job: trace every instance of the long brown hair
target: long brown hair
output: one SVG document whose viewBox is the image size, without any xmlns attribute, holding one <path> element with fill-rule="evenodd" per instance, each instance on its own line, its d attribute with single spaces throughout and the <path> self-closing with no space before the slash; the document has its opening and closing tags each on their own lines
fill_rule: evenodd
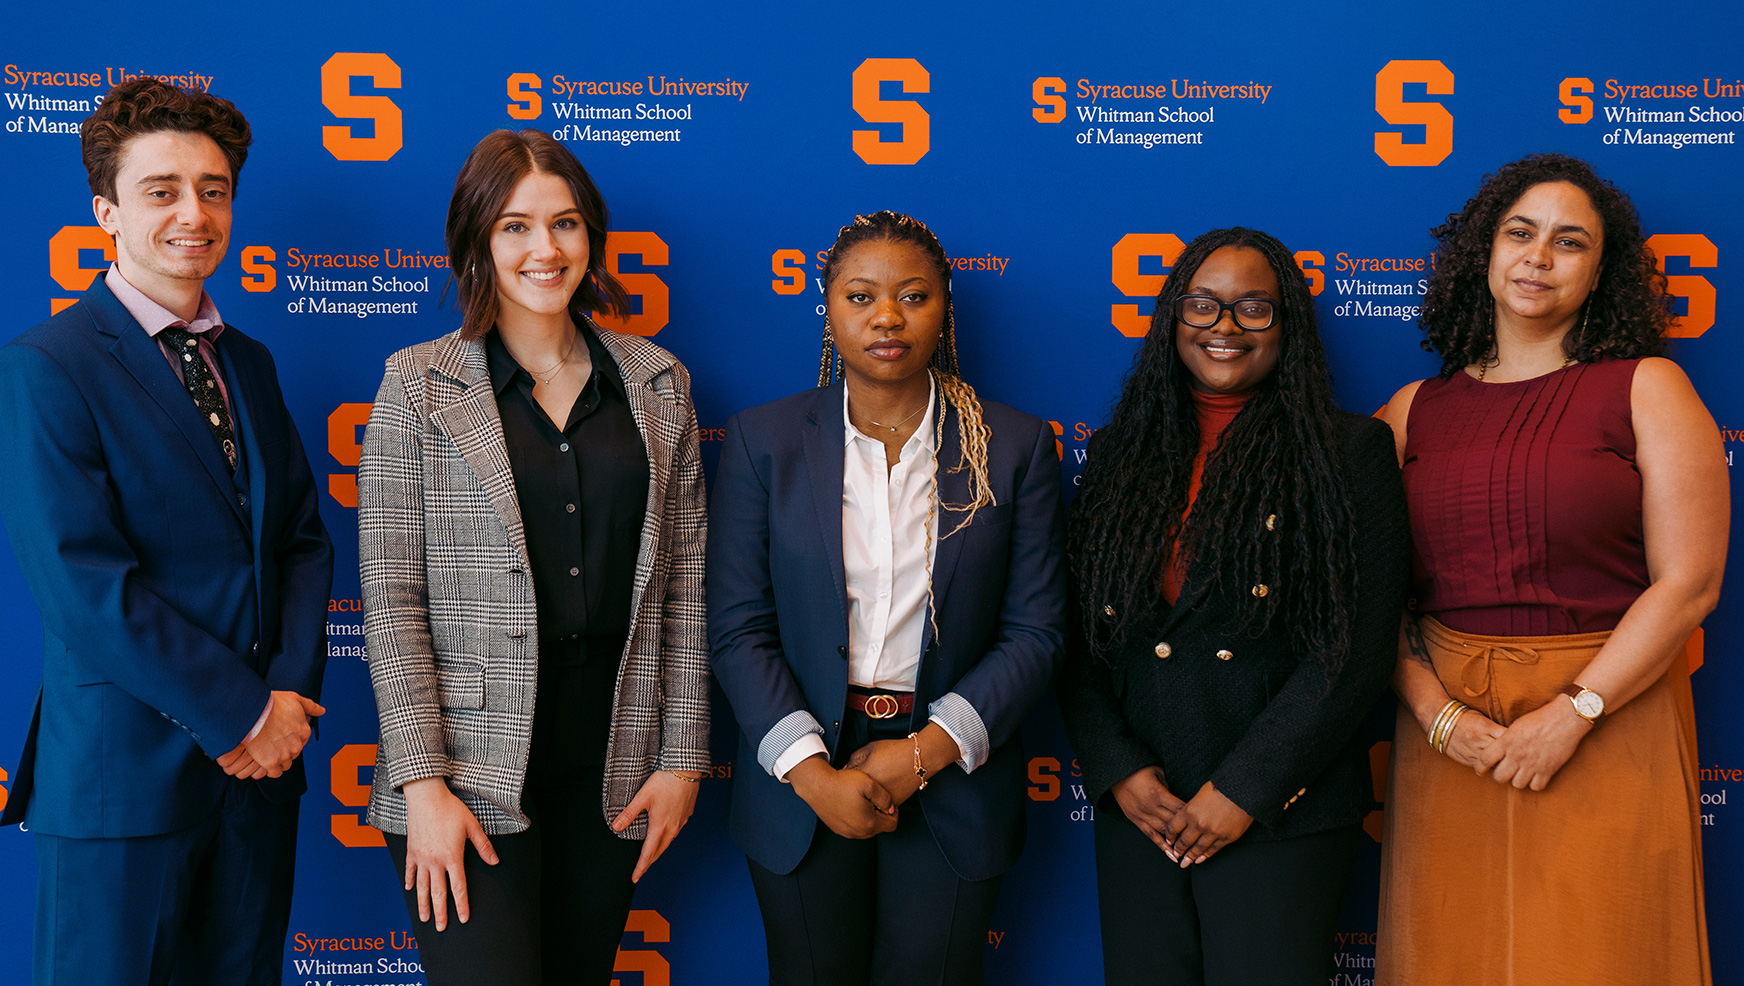
<svg viewBox="0 0 1744 986">
<path fill-rule="evenodd" d="M 532 173 L 556 174 L 567 183 L 586 228 L 589 248 L 589 270 L 570 300 L 569 311 L 578 322 L 589 312 L 608 313 L 623 318 L 629 314 L 628 295 L 606 268 L 607 206 L 584 167 L 568 149 L 545 132 L 535 129 L 512 131 L 501 128 L 485 136 L 471 152 L 458 175 L 448 211 L 445 235 L 449 254 L 450 284 L 455 285 L 463 319 L 462 338 L 478 339 L 495 324 L 499 311 L 498 288 L 490 244 L 494 224 L 520 181 Z"/>
</svg>

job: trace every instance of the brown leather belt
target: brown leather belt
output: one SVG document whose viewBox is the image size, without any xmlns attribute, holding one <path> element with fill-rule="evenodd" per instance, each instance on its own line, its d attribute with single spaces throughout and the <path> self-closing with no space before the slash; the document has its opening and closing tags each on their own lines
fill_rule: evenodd
<svg viewBox="0 0 1744 986">
<path fill-rule="evenodd" d="M 847 704 L 850 709 L 863 712 L 872 719 L 891 719 L 900 714 L 908 714 L 912 712 L 914 703 L 914 693 L 881 694 L 866 694 L 850 690 L 847 696 Z"/>
</svg>

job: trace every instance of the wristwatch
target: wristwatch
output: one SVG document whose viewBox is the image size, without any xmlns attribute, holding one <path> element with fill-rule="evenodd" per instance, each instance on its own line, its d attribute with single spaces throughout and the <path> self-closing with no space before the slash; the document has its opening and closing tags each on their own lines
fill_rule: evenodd
<svg viewBox="0 0 1744 986">
<path fill-rule="evenodd" d="M 1570 698 L 1576 713 L 1596 725 L 1605 710 L 1604 700 L 1599 694 L 1576 683 L 1569 683 L 1561 692 Z"/>
</svg>

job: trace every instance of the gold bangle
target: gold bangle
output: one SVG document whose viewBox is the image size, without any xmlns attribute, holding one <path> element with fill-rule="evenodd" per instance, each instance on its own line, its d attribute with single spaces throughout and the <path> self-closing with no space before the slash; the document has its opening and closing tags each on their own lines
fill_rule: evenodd
<svg viewBox="0 0 1744 986">
<path fill-rule="evenodd" d="M 921 779 L 917 790 L 924 790 L 928 783 L 927 778 L 927 772 L 922 764 L 921 747 L 918 733 L 912 732 L 907 737 L 914 742 L 914 750 L 913 765 L 915 774 Z"/>
<path fill-rule="evenodd" d="M 1445 754 L 1458 721 L 1467 712 L 1472 710 L 1462 703 L 1459 708 L 1455 710 L 1444 727 L 1437 752 Z"/>
<path fill-rule="evenodd" d="M 1457 717 L 1461 710 L 1467 708 L 1464 704 L 1456 700 L 1450 700 L 1441 710 L 1430 732 L 1429 740 L 1432 747 L 1439 753 L 1444 751 L 1447 738 L 1453 720 Z"/>
<path fill-rule="evenodd" d="M 693 777 L 680 773 L 674 769 L 666 768 L 661 769 L 682 781 L 693 784 L 700 783 L 700 777 Z"/>
</svg>

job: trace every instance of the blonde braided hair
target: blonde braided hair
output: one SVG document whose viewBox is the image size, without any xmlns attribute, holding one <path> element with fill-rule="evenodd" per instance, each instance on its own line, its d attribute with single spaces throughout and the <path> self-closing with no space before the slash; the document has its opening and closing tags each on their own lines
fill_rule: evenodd
<svg viewBox="0 0 1744 986">
<path fill-rule="evenodd" d="M 825 262 L 822 278 L 826 287 L 835 279 L 839 259 L 853 246 L 876 239 L 914 244 L 927 255 L 946 283 L 947 311 L 941 335 L 929 364 L 939 394 L 935 446 L 944 447 L 946 407 L 956 408 L 959 420 L 959 461 L 948 469 L 953 473 L 969 470 L 969 503 L 943 505 L 946 510 L 966 514 L 944 537 L 951 536 L 970 524 L 980 506 L 995 505 L 988 472 L 988 445 L 992 429 L 986 424 L 976 392 L 961 376 L 956 344 L 954 305 L 950 298 L 950 264 L 937 238 L 925 224 L 905 214 L 884 210 L 867 215 L 857 215 L 852 223 L 841 228 Z M 820 355 L 818 387 L 829 387 L 841 374 L 841 359 L 835 347 L 832 330 L 826 313 Z"/>
</svg>

